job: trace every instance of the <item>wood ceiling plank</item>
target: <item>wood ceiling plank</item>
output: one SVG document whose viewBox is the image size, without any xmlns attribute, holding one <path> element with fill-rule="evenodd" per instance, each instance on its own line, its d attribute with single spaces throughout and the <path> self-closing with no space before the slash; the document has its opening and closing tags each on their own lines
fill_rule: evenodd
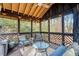
<svg viewBox="0 0 79 59">
<path fill-rule="evenodd" d="M 31 9 L 30 13 L 29 14 L 31 17 L 34 13 L 35 11 L 36 13 L 37 4 L 34 4 L 32 8 Z"/>
<path fill-rule="evenodd" d="M 19 8 L 19 3 L 12 3 L 12 11 L 18 12 Z"/>
<path fill-rule="evenodd" d="M 36 10 L 33 15 L 35 17 L 41 9 L 42 7 L 43 6 L 38 6 Z"/>
<path fill-rule="evenodd" d="M 39 12 L 36 17 L 38 17 L 39 19 L 39 17 L 44 10 L 45 10 L 45 7 L 42 6 L 41 10 Z"/>
<path fill-rule="evenodd" d="M 27 4 L 25 3 L 20 3 L 19 9 L 19 13 L 24 13 L 25 9 Z"/>
<path fill-rule="evenodd" d="M 28 15 L 33 5 L 33 3 L 27 3 L 27 4 L 24 14 Z"/>
<path fill-rule="evenodd" d="M 34 16 L 35 18 L 39 18 L 38 19 L 43 17 L 48 10 L 50 8 L 51 4 L 43 4 L 41 5 L 40 3 L 40 7 L 38 4 L 34 3 L 4 3 L 6 4 L 2 3 L 5 4 L 3 6 L 6 10 L 8 7 L 9 11 L 11 8 L 12 11 L 16 11 L 16 12 L 25 14 L 29 16 L 29 14 L 32 18 Z M 11 5 L 10 6 L 10 4 L 11 4 Z"/>
<path fill-rule="evenodd" d="M 40 18 L 42 18 L 45 13 L 47 12 L 50 7 L 51 6 L 45 5 L 43 6 L 45 6 L 45 10 L 43 11 L 39 17 Z"/>
<path fill-rule="evenodd" d="M 48 10 L 51 6 L 53 4 L 49 5 L 46 4 L 42 7 L 45 7 L 44 11 L 42 12 L 41 13 L 38 17 L 38 18 L 42 18 L 44 15 Z"/>
<path fill-rule="evenodd" d="M 3 8 L 6 9 L 11 10 L 12 6 L 11 3 L 3 3 Z"/>
<path fill-rule="evenodd" d="M 39 17 L 40 18 L 42 18 L 44 14 L 48 11 L 47 7 L 41 14 Z"/>
</svg>

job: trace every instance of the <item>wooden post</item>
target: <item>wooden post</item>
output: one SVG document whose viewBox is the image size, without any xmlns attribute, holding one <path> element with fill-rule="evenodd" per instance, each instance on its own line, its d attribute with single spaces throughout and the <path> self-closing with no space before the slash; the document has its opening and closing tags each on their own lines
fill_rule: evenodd
<svg viewBox="0 0 79 59">
<path fill-rule="evenodd" d="M 41 32 L 41 27 L 42 23 L 41 22 L 41 18 L 40 20 L 40 24 L 39 22 L 40 30 L 40 34 Z"/>
<path fill-rule="evenodd" d="M 64 4 L 61 5 L 63 5 L 63 9 L 62 18 L 62 45 L 65 45 L 64 38 Z"/>
<path fill-rule="evenodd" d="M 18 42 L 19 42 L 19 38 L 20 32 L 20 18 L 18 16 L 18 36 L 17 34 L 18 38 Z"/>
<path fill-rule="evenodd" d="M 20 32 L 20 18 L 18 18 L 18 35 Z"/>
<path fill-rule="evenodd" d="M 50 18 L 48 18 L 48 40 L 50 43 Z"/>
<path fill-rule="evenodd" d="M 33 20 L 31 18 L 31 37 L 33 37 L 32 33 L 33 31 Z"/>
<path fill-rule="evenodd" d="M 73 29 L 73 35 L 74 33 L 73 37 L 73 41 L 78 43 L 79 45 L 79 16 L 78 18 L 79 12 L 79 7 L 78 9 L 79 4 L 77 4 L 76 7 L 73 8 L 73 13 L 74 17 L 72 18 L 74 18 Z"/>
</svg>

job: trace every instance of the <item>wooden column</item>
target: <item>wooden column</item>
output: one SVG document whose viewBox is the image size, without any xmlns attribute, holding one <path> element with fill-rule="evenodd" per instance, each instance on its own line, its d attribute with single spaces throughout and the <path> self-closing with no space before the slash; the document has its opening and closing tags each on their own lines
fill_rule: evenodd
<svg viewBox="0 0 79 59">
<path fill-rule="evenodd" d="M 18 38 L 18 42 L 19 42 L 19 38 L 20 32 L 20 18 L 18 16 L 18 36 L 17 34 Z"/>
<path fill-rule="evenodd" d="M 65 45 L 64 42 L 65 44 L 64 39 L 64 5 L 62 4 L 63 5 L 63 9 L 62 18 L 62 45 Z"/>
<path fill-rule="evenodd" d="M 76 7 L 73 8 L 74 21 L 73 26 L 73 32 L 74 36 L 73 34 L 73 40 L 74 42 L 78 42 L 79 45 L 79 16 L 78 18 L 79 12 L 79 4 L 77 4 Z"/>
<path fill-rule="evenodd" d="M 77 39 L 78 45 L 79 43 L 79 4 L 77 4 L 77 37 L 78 35 Z"/>
<path fill-rule="evenodd" d="M 50 43 L 50 18 L 48 18 L 48 40 Z"/>
<path fill-rule="evenodd" d="M 18 18 L 18 34 L 20 34 L 20 18 Z"/>
<path fill-rule="evenodd" d="M 33 20 L 31 18 L 31 37 L 33 37 L 32 33 L 33 31 Z"/>
<path fill-rule="evenodd" d="M 41 24 L 42 26 L 41 19 L 39 24 L 40 30 L 40 34 L 41 32 Z"/>
</svg>

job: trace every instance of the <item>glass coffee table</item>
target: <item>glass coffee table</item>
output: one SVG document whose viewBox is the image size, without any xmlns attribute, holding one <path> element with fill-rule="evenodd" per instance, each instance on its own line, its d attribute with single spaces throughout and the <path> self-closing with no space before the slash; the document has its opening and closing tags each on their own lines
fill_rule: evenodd
<svg viewBox="0 0 79 59">
<path fill-rule="evenodd" d="M 49 46 L 49 44 L 47 42 L 43 41 L 38 41 L 36 42 L 31 46 L 36 49 L 36 51 L 35 55 L 38 53 L 36 52 L 46 53 L 47 56 L 48 54 L 47 53 L 47 49 Z"/>
</svg>

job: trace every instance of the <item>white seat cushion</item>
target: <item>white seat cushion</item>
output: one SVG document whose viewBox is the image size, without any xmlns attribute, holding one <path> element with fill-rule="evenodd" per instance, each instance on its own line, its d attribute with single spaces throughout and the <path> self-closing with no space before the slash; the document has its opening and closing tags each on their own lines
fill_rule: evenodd
<svg viewBox="0 0 79 59">
<path fill-rule="evenodd" d="M 75 52 L 73 48 L 72 48 L 70 49 L 69 49 L 65 52 L 63 56 L 75 56 Z"/>
</svg>

